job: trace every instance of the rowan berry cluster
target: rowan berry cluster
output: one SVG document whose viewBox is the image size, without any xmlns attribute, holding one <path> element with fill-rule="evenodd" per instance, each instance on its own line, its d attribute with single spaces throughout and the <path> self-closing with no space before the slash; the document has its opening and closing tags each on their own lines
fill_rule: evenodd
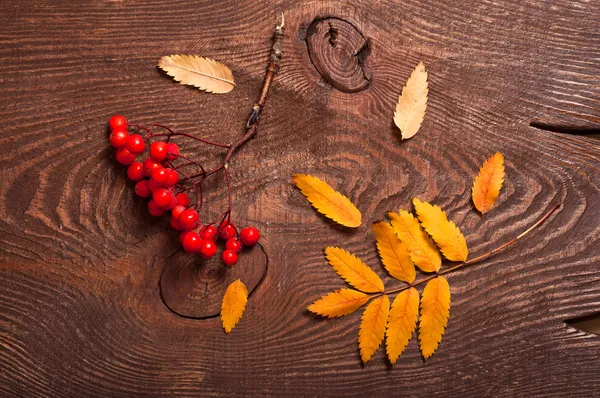
<svg viewBox="0 0 600 398">
<path fill-rule="evenodd" d="M 136 182 L 134 190 L 136 195 L 142 198 L 149 198 L 148 209 L 151 215 L 159 217 L 170 211 L 170 226 L 181 232 L 179 238 L 185 251 L 189 253 L 197 253 L 203 258 L 208 259 L 217 253 L 216 241 L 222 239 L 225 243 L 221 257 L 225 266 L 232 266 L 237 263 L 239 254 L 244 247 L 254 246 L 260 238 L 260 232 L 254 227 L 246 227 L 238 231 L 231 219 L 231 193 L 227 162 L 207 173 L 202 166 L 180 154 L 179 146 L 169 140 L 176 136 L 188 137 L 210 145 L 231 149 L 231 145 L 211 142 L 183 133 L 178 133 L 162 125 L 154 125 L 150 128 L 128 123 L 124 116 L 115 115 L 109 121 L 110 134 L 109 139 L 110 143 L 116 150 L 116 159 L 120 164 L 128 166 L 127 175 L 130 180 Z M 216 221 L 201 225 L 199 211 L 202 205 L 202 184 L 206 178 L 224 169 L 229 195 L 229 209 Z M 199 172 L 193 175 L 183 170 L 195 166 Z M 149 156 L 141 161 L 135 159 L 146 151 L 147 147 Z M 130 128 L 135 129 L 136 133 L 129 133 Z M 165 138 L 164 142 L 155 138 Z M 194 200 L 191 204 L 190 195 Z M 138 132 L 144 132 L 144 137 Z M 155 132 L 158 127 L 161 131 Z"/>
</svg>

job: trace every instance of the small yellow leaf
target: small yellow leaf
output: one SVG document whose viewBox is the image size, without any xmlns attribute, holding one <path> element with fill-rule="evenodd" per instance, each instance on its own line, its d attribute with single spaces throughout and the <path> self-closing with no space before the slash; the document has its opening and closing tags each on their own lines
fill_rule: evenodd
<svg viewBox="0 0 600 398">
<path fill-rule="evenodd" d="M 221 318 L 223 327 L 226 333 L 230 333 L 231 331 L 241 318 L 246 306 L 248 293 L 246 286 L 242 283 L 240 279 L 237 279 L 229 285 L 223 298 L 221 309 Z"/>
<path fill-rule="evenodd" d="M 428 282 L 422 293 L 421 308 L 419 328 L 419 336 L 420 348 L 424 359 L 428 359 L 435 351 L 440 343 L 449 319 L 450 303 L 450 289 L 447 280 L 441 276 L 440 276 Z"/>
<path fill-rule="evenodd" d="M 396 107 L 394 117 L 394 121 L 396 125 L 400 130 L 402 139 L 407 139 L 412 137 L 417 133 L 420 128 L 426 112 L 428 95 L 428 89 L 427 74 L 424 63 L 420 62 L 414 70 L 403 88 Z"/>
<path fill-rule="evenodd" d="M 410 255 L 415 265 L 425 272 L 436 272 L 440 270 L 441 264 L 441 255 L 433 242 L 427 233 L 423 230 L 418 221 L 413 215 L 403 210 L 399 210 L 399 213 L 391 212 L 388 213 L 395 231 L 399 238 L 408 245 Z"/>
<path fill-rule="evenodd" d="M 368 305 L 363 314 L 359 332 L 359 347 L 362 361 L 365 363 L 369 361 L 377 350 L 383 340 L 390 307 L 389 299 L 386 294 L 376 299 L 375 299 Z"/>
<path fill-rule="evenodd" d="M 296 185 L 307 198 L 314 208 L 329 218 L 342 225 L 349 227 L 357 227 L 361 225 L 361 213 L 348 198 L 333 189 L 324 181 L 310 175 L 300 174 L 293 175 L 293 180 Z"/>
<path fill-rule="evenodd" d="M 393 227 L 387 222 L 382 221 L 373 224 L 372 226 L 376 239 L 379 253 L 384 266 L 391 276 L 404 282 L 411 283 L 415 280 L 416 272 L 414 264 L 410 257 L 408 245 L 400 240 L 396 234 Z"/>
<path fill-rule="evenodd" d="M 440 249 L 443 255 L 450 261 L 466 261 L 468 254 L 468 250 L 465 238 L 459 229 L 453 222 L 448 220 L 445 213 L 440 207 L 432 205 L 426 202 L 420 202 L 417 198 L 413 198 L 413 203 L 419 219 L 423 227 L 432 238 Z"/>
<path fill-rule="evenodd" d="M 326 317 L 333 318 L 347 315 L 355 311 L 366 303 L 370 297 L 366 294 L 355 290 L 344 288 L 328 294 L 307 307 L 308 310 L 316 314 Z"/>
<path fill-rule="evenodd" d="M 326 256 L 330 264 L 340 277 L 342 277 L 345 281 L 358 290 L 368 293 L 384 292 L 384 284 L 375 272 L 357 257 L 341 248 L 329 246 L 325 250 Z"/>
<path fill-rule="evenodd" d="M 392 364 L 395 364 L 398 358 L 402 353 L 408 344 L 416 327 L 419 309 L 419 293 L 413 286 L 397 295 L 392 304 L 389 316 L 386 333 L 386 346 L 388 358 Z"/>
<path fill-rule="evenodd" d="M 491 210 L 499 194 L 504 181 L 504 158 L 502 154 L 498 152 L 485 161 L 480 170 L 478 175 L 474 181 L 472 189 L 472 199 L 476 208 L 483 214 Z"/>
<path fill-rule="evenodd" d="M 233 76 L 230 69 L 223 64 L 208 58 L 191 55 L 174 55 L 162 57 L 158 63 L 158 67 L 164 70 L 170 76 L 182 84 L 191 85 L 205 91 L 220 94 L 230 92 L 235 86 Z"/>
</svg>

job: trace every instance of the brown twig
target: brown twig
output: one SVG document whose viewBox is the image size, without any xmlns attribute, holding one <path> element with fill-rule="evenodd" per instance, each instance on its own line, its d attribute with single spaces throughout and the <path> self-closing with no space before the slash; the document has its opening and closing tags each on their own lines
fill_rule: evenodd
<svg viewBox="0 0 600 398">
<path fill-rule="evenodd" d="M 439 276 L 447 274 L 486 259 L 515 243 L 541 224 L 556 211 L 561 204 L 556 204 L 534 224 L 515 238 L 508 242 L 482 255 L 449 268 L 435 274 L 403 287 L 394 289 L 380 293 L 372 293 L 375 295 L 380 296 L 384 294 L 390 294 L 397 293 L 410 288 L 427 282 Z"/>
</svg>

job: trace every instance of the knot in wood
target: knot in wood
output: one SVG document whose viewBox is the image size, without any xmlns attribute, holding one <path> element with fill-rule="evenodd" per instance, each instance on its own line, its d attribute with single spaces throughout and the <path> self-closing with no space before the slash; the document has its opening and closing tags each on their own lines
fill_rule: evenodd
<svg viewBox="0 0 600 398">
<path fill-rule="evenodd" d="M 337 89 L 344 92 L 357 92 L 368 88 L 371 75 L 365 65 L 365 60 L 370 52 L 367 40 L 354 26 L 343 20 L 336 18 L 314 20 L 308 29 L 306 40 L 311 61 L 326 82 Z"/>
<path fill-rule="evenodd" d="M 160 295 L 163 302 L 170 311 L 183 317 L 195 319 L 207 319 L 219 316 L 223 296 L 230 283 L 237 279 L 241 279 L 247 287 L 249 295 L 255 290 L 268 272 L 264 253 L 257 247 L 241 252 L 239 263 L 229 269 L 225 267 L 218 256 L 203 261 L 199 256 L 179 251 L 165 261 L 163 273 L 160 280 Z"/>
</svg>

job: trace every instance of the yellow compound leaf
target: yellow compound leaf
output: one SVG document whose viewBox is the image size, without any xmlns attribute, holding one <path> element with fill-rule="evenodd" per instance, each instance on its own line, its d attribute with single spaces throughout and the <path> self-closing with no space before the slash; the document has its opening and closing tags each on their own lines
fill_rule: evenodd
<svg viewBox="0 0 600 398">
<path fill-rule="evenodd" d="M 308 310 L 321 316 L 332 318 L 344 316 L 352 313 L 365 304 L 370 298 L 367 294 L 351 289 L 344 288 L 328 294 L 307 307 Z"/>
<path fill-rule="evenodd" d="M 421 308 L 419 328 L 419 339 L 421 352 L 425 360 L 429 358 L 435 351 L 440 343 L 449 319 L 450 303 L 450 289 L 447 280 L 441 276 L 438 277 L 428 282 L 422 293 Z"/>
<path fill-rule="evenodd" d="M 375 299 L 368 305 L 363 314 L 359 332 L 358 342 L 362 361 L 365 363 L 369 361 L 377 350 L 383 340 L 385 332 L 389 311 L 390 304 L 387 295 Z"/>
<path fill-rule="evenodd" d="M 404 282 L 411 283 L 415 280 L 416 272 L 414 264 L 410 257 L 408 245 L 400 240 L 396 234 L 393 227 L 387 222 L 381 221 L 372 225 L 373 231 L 375 235 L 379 253 L 384 266 L 391 276 Z"/>
<path fill-rule="evenodd" d="M 448 220 L 445 213 L 440 207 L 432 205 L 426 202 L 420 202 L 418 198 L 413 198 L 413 203 L 419 219 L 423 227 L 432 238 L 440 249 L 443 255 L 450 261 L 466 261 L 468 254 L 468 250 L 465 238 L 459 229 L 453 222 Z"/>
<path fill-rule="evenodd" d="M 505 172 L 504 167 L 504 158 L 502 154 L 498 152 L 485 161 L 481 168 L 477 177 L 475 178 L 472 189 L 472 200 L 477 210 L 484 214 L 491 210 L 499 194 L 503 184 Z"/>
<path fill-rule="evenodd" d="M 383 292 L 384 288 L 384 284 L 375 272 L 357 257 L 341 248 L 329 246 L 325 250 L 326 256 L 330 264 L 340 277 L 341 277 L 349 284 L 355 288 L 363 292 L 370 293 Z"/>
<path fill-rule="evenodd" d="M 233 76 L 230 69 L 223 64 L 208 58 L 201 57 L 193 55 L 172 55 L 162 57 L 158 63 L 158 67 L 164 70 L 170 76 L 182 84 L 193 86 L 211 93 L 221 94 L 230 92 L 235 86 Z"/>
<path fill-rule="evenodd" d="M 361 225 L 361 213 L 348 198 L 333 189 L 324 181 L 310 175 L 300 174 L 293 175 L 293 180 L 296 185 L 306 197 L 315 209 L 334 221 L 346 227 L 357 227 Z"/>
<path fill-rule="evenodd" d="M 410 340 L 416 327 L 419 309 L 419 293 L 413 286 L 397 295 L 392 304 L 389 316 L 386 333 L 386 349 L 388 357 L 391 363 L 395 364 L 398 358 L 403 352 Z"/>
<path fill-rule="evenodd" d="M 416 220 L 412 214 L 400 209 L 398 213 L 392 212 L 388 213 L 395 231 L 399 238 L 408 245 L 410 256 L 415 265 L 424 272 L 436 272 L 440 270 L 441 264 L 441 255 L 433 242 L 429 236 L 422 228 L 417 219 Z"/>
<path fill-rule="evenodd" d="M 427 106 L 428 92 L 427 74 L 424 63 L 420 62 L 414 70 L 403 88 L 396 107 L 394 117 L 394 122 L 401 132 L 402 139 L 407 139 L 412 137 L 417 133 L 421 126 Z"/>
<path fill-rule="evenodd" d="M 221 309 L 221 319 L 223 327 L 226 333 L 230 333 L 231 331 L 241 318 L 246 306 L 248 293 L 246 286 L 242 283 L 240 279 L 237 279 L 229 285 L 223 298 Z"/>
</svg>

